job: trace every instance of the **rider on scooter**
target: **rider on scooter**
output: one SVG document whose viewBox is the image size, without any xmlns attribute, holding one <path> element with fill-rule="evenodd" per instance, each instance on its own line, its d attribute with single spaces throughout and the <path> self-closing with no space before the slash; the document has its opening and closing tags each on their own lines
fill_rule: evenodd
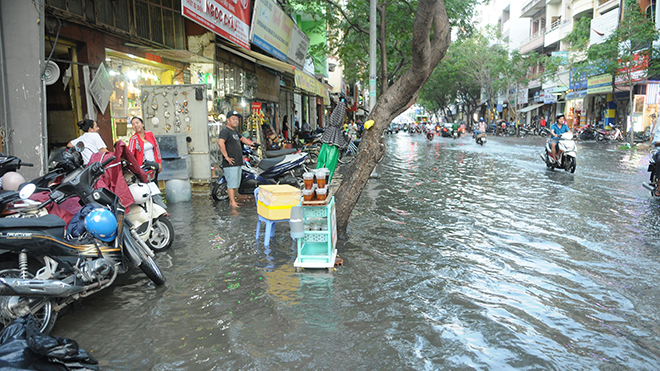
<svg viewBox="0 0 660 371">
<path fill-rule="evenodd" d="M 565 117 L 563 113 L 558 113 L 556 117 L 556 123 L 551 126 L 551 137 L 550 141 L 552 154 L 551 155 L 551 160 L 553 163 L 556 159 L 557 155 L 556 151 L 556 147 L 562 134 L 567 132 L 570 130 L 565 122 Z"/>
</svg>

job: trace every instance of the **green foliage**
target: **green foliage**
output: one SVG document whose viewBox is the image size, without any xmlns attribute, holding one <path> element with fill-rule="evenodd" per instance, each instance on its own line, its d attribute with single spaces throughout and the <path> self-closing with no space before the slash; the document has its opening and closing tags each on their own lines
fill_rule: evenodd
<svg viewBox="0 0 660 371">
<path fill-rule="evenodd" d="M 627 85 L 634 84 L 634 71 L 640 67 L 640 59 L 637 55 L 642 55 L 646 58 L 650 57 L 653 42 L 658 39 L 658 32 L 652 22 L 647 19 L 637 3 L 633 0 L 627 0 L 625 4 L 624 16 L 617 28 L 604 42 L 591 46 L 588 51 L 588 57 L 584 64 L 600 66 L 606 73 L 619 76 Z M 650 73 L 656 67 L 652 63 Z"/>
<path fill-rule="evenodd" d="M 592 18 L 587 16 L 583 16 L 576 25 L 575 23 L 573 30 L 565 36 L 564 41 L 568 43 L 569 49 L 574 50 L 585 50 L 588 45 L 590 40 L 590 36 L 591 24 Z"/>
<path fill-rule="evenodd" d="M 349 82 L 361 81 L 363 86 L 368 86 L 369 60 L 369 0 L 355 0 L 343 2 L 331 0 L 285 0 L 283 4 L 285 11 L 295 14 L 303 14 L 326 22 L 327 28 L 318 30 L 318 32 L 326 32 L 328 42 L 326 54 L 334 56 L 343 63 L 345 80 Z M 377 8 L 378 38 L 377 56 L 378 70 L 385 73 L 388 87 L 411 66 L 412 54 L 412 32 L 417 5 L 417 0 L 378 0 Z M 463 37 L 473 31 L 472 21 L 476 4 L 481 0 L 446 0 L 445 4 L 451 25 L 462 30 L 459 34 Z M 383 73 L 379 73 L 378 85 L 383 84 Z M 382 55 L 381 44 L 385 45 L 385 55 Z M 385 59 L 387 66 L 382 65 Z"/>
</svg>

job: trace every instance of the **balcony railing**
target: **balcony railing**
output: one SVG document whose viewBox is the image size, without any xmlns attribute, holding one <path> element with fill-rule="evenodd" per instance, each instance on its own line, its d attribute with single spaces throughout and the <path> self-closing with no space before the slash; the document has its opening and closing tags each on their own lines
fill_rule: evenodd
<svg viewBox="0 0 660 371">
<path fill-rule="evenodd" d="M 521 46 L 523 46 L 532 42 L 545 35 L 546 32 L 544 27 L 538 31 L 532 34 L 528 39 L 524 40 L 521 44 Z"/>
<path fill-rule="evenodd" d="M 542 1 L 546 1 L 544 0 L 532 0 L 528 3 L 522 8 L 521 15 L 526 13 L 527 12 Z"/>
</svg>

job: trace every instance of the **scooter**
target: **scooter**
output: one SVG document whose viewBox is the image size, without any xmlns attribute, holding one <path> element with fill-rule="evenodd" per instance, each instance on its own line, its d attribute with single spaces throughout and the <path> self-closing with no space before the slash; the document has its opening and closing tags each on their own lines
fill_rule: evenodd
<svg viewBox="0 0 660 371">
<path fill-rule="evenodd" d="M 545 146 L 545 153 L 540 156 L 546 164 L 547 168 L 552 169 L 558 168 L 574 174 L 576 167 L 576 157 L 577 153 L 576 149 L 576 145 L 573 139 L 573 133 L 569 131 L 560 135 L 560 139 L 557 145 L 557 159 L 552 162 L 551 155 L 552 152 L 550 140 L 548 139 Z"/>
<path fill-rule="evenodd" d="M 147 183 L 141 182 L 139 178 L 125 166 L 123 165 L 124 177 L 127 182 L 130 191 L 135 201 L 129 208 L 126 216 L 136 227 L 136 231 L 143 241 L 155 252 L 161 252 L 171 247 L 174 239 L 175 232 L 172 224 L 168 218 L 167 207 L 162 200 L 158 186 L 152 182 L 156 170 L 145 165 L 143 168 L 147 174 Z"/>
<path fill-rule="evenodd" d="M 94 189 L 93 185 L 114 157 L 100 163 L 96 162 L 85 168 L 80 168 L 70 174 L 48 195 L 48 199 L 38 205 L 36 209 L 44 209 L 52 203 L 60 203 L 76 195 L 84 205 L 96 204 L 95 210 L 109 210 L 116 221 L 115 227 L 105 232 L 105 238 L 86 232 L 73 240 L 65 239 L 66 222 L 53 214 L 35 218 L 0 218 L 0 325 L 6 325 L 15 319 L 31 313 L 37 318 L 40 331 L 47 334 L 53 329 L 59 310 L 81 298 L 88 296 L 109 287 L 115 280 L 117 275 L 128 271 L 130 265 L 138 267 L 157 285 L 164 284 L 165 280 L 159 268 L 153 260 L 153 253 L 139 238 L 130 222 L 124 216 L 124 209 L 117 195 L 105 188 Z M 31 196 L 36 188 L 34 184 L 25 184 L 18 192 L 22 200 Z"/>
<path fill-rule="evenodd" d="M 487 139 L 486 133 L 480 133 L 475 136 L 475 142 L 480 145 L 482 146 L 486 143 Z"/>
<path fill-rule="evenodd" d="M 288 184 L 297 188 L 301 188 L 305 185 L 301 175 L 308 170 L 305 164 L 308 157 L 308 153 L 300 151 L 296 153 L 279 157 L 259 160 L 250 147 L 243 145 L 243 152 L 244 158 L 242 168 L 241 182 L 237 193 L 244 195 L 250 195 L 254 194 L 254 189 L 264 184 Z M 227 187 L 227 182 L 223 174 L 213 184 L 211 191 L 212 198 L 217 201 L 223 200 L 228 198 Z"/>
<path fill-rule="evenodd" d="M 656 198 L 660 198 L 660 190 L 657 190 L 658 184 L 659 179 L 660 181 L 660 148 L 652 155 L 649 164 L 647 171 L 650 173 L 650 182 L 641 184 L 646 188 L 651 191 L 651 196 Z"/>
<path fill-rule="evenodd" d="M 432 141 L 434 138 L 435 134 L 433 130 L 427 130 L 426 133 L 426 138 L 430 141 Z"/>
</svg>

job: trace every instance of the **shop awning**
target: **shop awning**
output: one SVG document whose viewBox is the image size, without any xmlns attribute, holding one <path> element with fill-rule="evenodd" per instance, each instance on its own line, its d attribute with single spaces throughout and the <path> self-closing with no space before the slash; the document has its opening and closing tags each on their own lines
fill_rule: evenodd
<svg viewBox="0 0 660 371">
<path fill-rule="evenodd" d="M 216 44 L 221 48 L 225 50 L 238 55 L 248 60 L 254 61 L 256 64 L 261 65 L 280 72 L 287 73 L 293 75 L 295 70 L 296 70 L 295 66 L 289 64 L 254 51 L 250 51 L 243 49 L 238 50 L 232 47 L 221 44 Z"/>
<path fill-rule="evenodd" d="M 301 71 L 296 69 L 295 72 L 295 83 L 296 87 L 318 96 L 323 97 L 324 105 L 330 105 L 329 92 L 326 86 L 319 81 L 315 78 Z"/>
<path fill-rule="evenodd" d="M 534 104 L 523 108 L 519 110 L 521 114 L 532 110 L 542 106 L 545 104 L 543 103 L 539 103 L 541 104 Z"/>
<path fill-rule="evenodd" d="M 192 52 L 188 50 L 176 49 L 146 49 L 145 51 L 152 54 L 174 61 L 185 63 L 192 63 L 196 64 L 203 63 L 216 63 L 213 59 L 202 56 Z"/>
</svg>

